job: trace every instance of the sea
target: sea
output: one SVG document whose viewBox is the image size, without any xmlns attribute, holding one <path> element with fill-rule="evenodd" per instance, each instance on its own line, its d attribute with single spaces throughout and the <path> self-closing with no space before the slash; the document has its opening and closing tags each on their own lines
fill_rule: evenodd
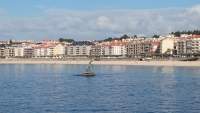
<svg viewBox="0 0 200 113">
<path fill-rule="evenodd" d="M 134 66 L 112 65 L 97 65 L 93 66 L 93 70 L 97 75 L 93 77 L 88 77 L 80 76 L 80 73 L 84 72 L 87 66 L 88 65 L 71 65 L 49 64 L 0 64 L 0 113 L 200 113 L 200 67 L 185 67 L 155 66 Z"/>
</svg>

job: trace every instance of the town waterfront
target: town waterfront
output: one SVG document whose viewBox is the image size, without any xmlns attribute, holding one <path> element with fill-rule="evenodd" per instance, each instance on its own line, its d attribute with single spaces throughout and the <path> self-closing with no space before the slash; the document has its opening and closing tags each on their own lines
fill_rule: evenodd
<svg viewBox="0 0 200 113">
<path fill-rule="evenodd" d="M 94 67 L 97 76 L 88 78 L 77 75 L 85 70 L 86 65 L 68 65 L 54 64 L 56 65 L 44 64 L 41 65 L 37 64 L 22 64 L 18 65 L 10 64 L 0 64 L 0 76 L 0 112 L 5 113 L 72 113 L 131 113 L 135 112 L 140 113 L 145 113 L 149 112 L 153 113 L 157 112 L 162 113 L 176 112 L 177 113 L 196 113 L 200 112 L 200 82 L 199 67 L 166 67 L 160 66 L 155 67 L 145 66 L 139 66 L 99 65 Z"/>
<path fill-rule="evenodd" d="M 142 66 L 164 66 L 187 67 L 200 67 L 200 60 L 196 61 L 186 61 L 168 60 L 151 60 L 141 61 L 130 59 L 107 59 L 109 60 L 105 60 L 93 61 L 93 64 L 98 65 L 125 65 Z M 66 64 L 70 65 L 79 64 L 88 64 L 90 60 L 88 59 L 54 59 L 0 59 L 0 64 Z"/>
</svg>

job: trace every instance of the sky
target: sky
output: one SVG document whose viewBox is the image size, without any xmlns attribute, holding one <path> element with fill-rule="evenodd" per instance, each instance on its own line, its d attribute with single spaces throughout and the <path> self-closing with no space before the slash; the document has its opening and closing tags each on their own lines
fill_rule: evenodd
<svg viewBox="0 0 200 113">
<path fill-rule="evenodd" d="M 124 34 L 133 35 L 142 35 L 149 36 L 155 34 L 166 34 L 178 30 L 187 30 L 200 29 L 200 0 L 0 0 L 0 40 L 11 39 L 28 39 L 39 40 L 48 39 L 69 38 L 73 38 L 77 40 L 90 40 L 101 39 L 109 37 L 116 37 L 120 36 Z"/>
</svg>

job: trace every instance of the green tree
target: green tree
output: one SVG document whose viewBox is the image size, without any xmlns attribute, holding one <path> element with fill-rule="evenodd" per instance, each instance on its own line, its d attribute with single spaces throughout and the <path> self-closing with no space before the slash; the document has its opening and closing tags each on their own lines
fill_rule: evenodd
<svg viewBox="0 0 200 113">
<path fill-rule="evenodd" d="M 13 41 L 11 40 L 9 40 L 9 44 L 12 45 L 13 43 Z"/>
<path fill-rule="evenodd" d="M 111 37 L 108 38 L 103 40 L 106 41 L 112 41 L 114 39 Z"/>
<path fill-rule="evenodd" d="M 179 31 L 177 31 L 173 34 L 177 37 L 180 37 L 181 36 L 181 32 Z"/>
<path fill-rule="evenodd" d="M 70 43 L 75 42 L 74 39 L 69 39 L 59 38 L 59 42 L 69 42 Z"/>
<path fill-rule="evenodd" d="M 159 38 L 161 36 L 159 35 L 154 34 L 152 37 L 153 38 Z"/>
<path fill-rule="evenodd" d="M 137 38 L 137 35 L 134 35 L 134 38 Z"/>
<path fill-rule="evenodd" d="M 126 34 L 125 34 L 119 38 L 122 40 L 123 39 L 128 39 L 130 37 Z"/>
</svg>

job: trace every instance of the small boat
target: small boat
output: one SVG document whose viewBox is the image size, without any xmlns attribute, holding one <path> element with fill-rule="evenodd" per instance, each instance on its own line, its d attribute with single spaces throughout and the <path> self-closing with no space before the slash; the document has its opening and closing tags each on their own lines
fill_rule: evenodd
<svg viewBox="0 0 200 113">
<path fill-rule="evenodd" d="M 87 77 L 91 76 L 95 76 L 96 75 L 93 71 L 92 73 L 91 66 L 92 68 L 92 61 L 93 63 L 92 59 L 89 63 L 88 67 L 85 69 L 87 70 L 79 75 L 84 76 L 89 76 Z"/>
<path fill-rule="evenodd" d="M 183 58 L 179 60 L 181 61 L 196 61 L 200 58 L 196 57 L 190 57 L 188 58 Z"/>
<path fill-rule="evenodd" d="M 80 75 L 84 76 L 93 76 L 97 75 L 93 72 L 85 72 Z"/>
</svg>

